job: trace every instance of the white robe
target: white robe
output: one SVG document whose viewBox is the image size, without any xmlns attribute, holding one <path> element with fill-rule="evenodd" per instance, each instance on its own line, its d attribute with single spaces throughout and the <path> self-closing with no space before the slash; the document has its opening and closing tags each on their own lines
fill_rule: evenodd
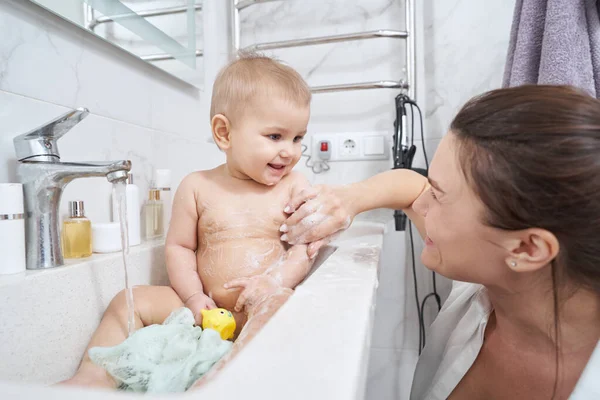
<svg viewBox="0 0 600 400">
<path fill-rule="evenodd" d="M 426 345 L 418 361 L 413 380 L 410 400 L 445 400 L 451 393 L 475 361 L 482 346 L 486 324 L 492 311 L 492 307 L 485 289 L 482 285 L 454 281 L 450 294 L 441 311 L 429 329 Z M 600 341 L 587 365 L 570 398 L 575 400 L 600 399 Z"/>
</svg>

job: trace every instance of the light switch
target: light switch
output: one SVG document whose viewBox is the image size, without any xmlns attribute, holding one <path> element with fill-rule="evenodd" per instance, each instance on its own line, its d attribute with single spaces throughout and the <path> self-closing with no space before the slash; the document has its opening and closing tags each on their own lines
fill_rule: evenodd
<svg viewBox="0 0 600 400">
<path fill-rule="evenodd" d="M 385 145 L 383 136 L 370 136 L 364 138 L 364 155 L 384 155 L 385 151 Z"/>
<path fill-rule="evenodd" d="M 331 156 L 331 144 L 329 140 L 321 140 L 319 143 L 319 148 L 318 157 L 322 160 L 330 160 Z"/>
</svg>

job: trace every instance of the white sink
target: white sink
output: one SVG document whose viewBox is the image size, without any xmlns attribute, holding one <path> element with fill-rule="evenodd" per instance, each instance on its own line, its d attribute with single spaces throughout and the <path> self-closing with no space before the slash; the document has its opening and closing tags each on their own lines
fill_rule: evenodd
<svg viewBox="0 0 600 400">
<path fill-rule="evenodd" d="M 355 398 L 362 398 L 362 386 L 366 380 L 366 366 L 375 289 L 377 285 L 377 267 L 383 231 L 382 224 L 357 223 L 329 246 L 321 250 L 310 276 L 297 288 L 296 292 L 253 341 L 215 380 L 199 390 L 210 397 L 217 396 L 221 400 L 237 398 L 242 395 L 264 399 L 279 398 L 295 399 L 314 398 L 316 393 L 347 391 L 360 394 Z M 45 271 L 31 271 L 15 276 L 0 276 L 0 355 L 0 393 L 16 394 L 20 397 L 36 397 L 74 399 L 84 394 L 86 398 L 114 398 L 123 398 L 124 394 L 75 390 L 68 388 L 47 388 L 36 386 L 51 384 L 72 376 L 89 341 L 111 299 L 125 286 L 120 252 L 107 255 L 95 255 L 85 261 Z M 130 279 L 133 285 L 168 285 L 162 241 L 154 241 L 131 249 Z M 269 391 L 258 382 L 271 375 Z M 305 383 L 316 380 L 326 384 L 326 388 L 319 388 Z M 307 368 L 307 363 L 314 363 L 314 368 L 325 368 L 323 374 Z M 291 376 L 303 390 L 291 387 Z M 325 361 L 326 367 L 317 360 L 321 357 L 331 358 Z M 295 366 L 294 371 L 286 371 L 291 361 Z M 236 389 L 232 391 L 231 382 L 235 382 Z M 221 395 L 227 387 L 227 396 Z"/>
<path fill-rule="evenodd" d="M 84 351 L 103 314 L 114 295 L 124 288 L 124 276 L 121 253 L 95 254 L 84 261 L 67 260 L 66 266 L 45 270 L 28 271 L 22 274 L 0 276 L 0 331 L 0 352 L 2 359 L 0 366 L 0 380 L 16 382 L 50 384 L 66 379 L 73 375 Z M 168 283 L 164 260 L 163 241 L 153 241 L 131 248 L 130 282 L 136 285 L 164 285 Z"/>
</svg>

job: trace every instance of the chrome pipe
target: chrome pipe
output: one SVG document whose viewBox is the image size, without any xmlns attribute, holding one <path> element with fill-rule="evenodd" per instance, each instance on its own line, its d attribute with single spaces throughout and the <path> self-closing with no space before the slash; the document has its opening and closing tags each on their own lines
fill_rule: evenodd
<svg viewBox="0 0 600 400">
<path fill-rule="evenodd" d="M 409 35 L 406 45 L 406 57 L 405 61 L 406 65 L 407 76 L 406 78 L 409 84 L 408 91 L 408 96 L 414 101 L 416 101 L 416 60 L 415 56 L 416 46 L 415 17 L 415 5 L 414 0 L 406 0 L 405 19 L 405 28 Z"/>
<path fill-rule="evenodd" d="M 89 26 L 90 22 L 94 20 L 95 18 L 95 13 L 93 7 L 88 4 L 84 2 L 83 3 L 83 7 L 84 27 L 86 28 Z"/>
<path fill-rule="evenodd" d="M 240 0 L 233 0 L 233 5 L 234 5 L 232 13 L 233 22 L 232 20 L 233 32 L 232 38 L 233 42 L 232 45 L 234 53 L 238 52 L 240 48 L 240 38 L 241 34 L 240 17 Z"/>
<path fill-rule="evenodd" d="M 86 25 L 88 29 L 93 31 L 95 27 L 101 24 L 139 17 L 152 17 L 156 16 L 169 15 L 187 12 L 188 8 L 187 6 L 179 6 L 177 7 L 171 7 L 153 10 L 142 11 L 130 13 L 114 15 L 112 16 L 103 16 L 93 19 Z M 197 3 L 194 7 L 195 11 L 202 10 L 202 5 Z"/>
<path fill-rule="evenodd" d="M 151 62 L 152 61 L 157 61 L 172 60 L 176 58 L 175 56 L 164 53 L 160 53 L 162 54 L 155 54 L 140 56 L 142 60 Z M 203 50 L 199 50 L 201 49 L 195 51 L 195 56 L 198 57 L 202 57 L 203 55 Z"/>
<path fill-rule="evenodd" d="M 386 80 L 384 81 L 367 82 L 359 83 L 355 83 L 332 85 L 321 86 L 311 87 L 311 93 L 324 93 L 346 91 L 360 90 L 369 89 L 408 89 L 409 85 L 403 81 L 392 81 Z"/>
<path fill-rule="evenodd" d="M 370 31 L 346 34 L 300 39 L 274 42 L 262 43 L 249 46 L 243 49 L 252 51 L 276 49 L 314 45 L 351 41 L 378 38 L 383 38 L 406 39 L 409 35 L 407 32 L 394 30 L 378 30 L 374 31 Z"/>
</svg>

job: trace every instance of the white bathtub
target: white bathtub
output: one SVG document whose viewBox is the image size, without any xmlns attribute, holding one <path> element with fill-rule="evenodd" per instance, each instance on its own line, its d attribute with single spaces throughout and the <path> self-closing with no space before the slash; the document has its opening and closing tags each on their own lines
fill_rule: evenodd
<svg viewBox="0 0 600 400">
<path fill-rule="evenodd" d="M 328 251 L 322 251 L 315 270 L 254 340 L 211 382 L 199 390 L 177 395 L 186 398 L 201 394 L 203 398 L 234 399 L 242 398 L 279 399 L 364 399 L 377 276 L 384 226 L 376 223 L 357 222 L 334 243 Z M 123 286 L 123 274 L 119 254 L 94 256 L 85 262 L 45 271 L 28 272 L 22 275 L 0 277 L 0 355 L 0 392 L 3 398 L 19 398 L 74 399 L 82 397 L 103 399 L 132 397 L 128 394 L 83 389 L 44 386 L 72 376 L 80 358 L 108 303 Z M 160 242 L 151 242 L 132 249 L 131 281 L 135 284 L 167 284 L 164 264 L 163 247 Z"/>
</svg>

